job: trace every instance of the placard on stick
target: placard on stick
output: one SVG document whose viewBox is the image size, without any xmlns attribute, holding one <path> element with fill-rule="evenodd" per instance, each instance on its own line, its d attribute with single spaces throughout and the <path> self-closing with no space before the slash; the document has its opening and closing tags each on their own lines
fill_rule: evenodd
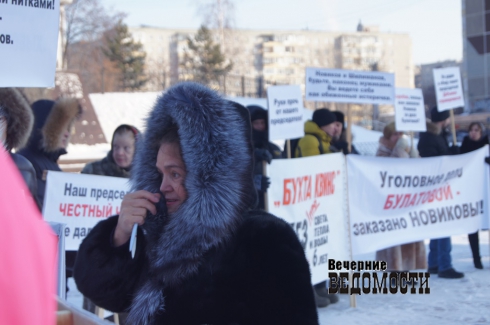
<svg viewBox="0 0 490 325">
<path fill-rule="evenodd" d="M 436 94 L 438 111 L 441 112 L 447 110 L 464 106 L 464 98 L 463 91 L 461 83 L 461 78 L 460 71 L 459 67 L 450 67 L 448 68 L 434 69 L 433 72 Z"/>
<path fill-rule="evenodd" d="M 395 93 L 394 82 L 395 84 L 394 74 L 381 72 L 372 72 L 348 70 L 334 69 L 306 68 L 306 99 L 312 101 L 349 103 L 358 104 L 386 104 L 393 105 Z"/>
<path fill-rule="evenodd" d="M 395 111 L 395 122 L 397 131 L 426 131 L 425 112 L 423 95 L 421 89 L 396 88 Z"/>
<path fill-rule="evenodd" d="M 0 51 L 1 55 L 0 64 L 0 87 L 53 87 L 55 82 L 56 65 L 60 15 L 59 6 L 60 1 L 51 0 L 41 1 L 22 0 L 18 1 L 0 1 Z"/>
<path fill-rule="evenodd" d="M 269 135 L 270 140 L 290 139 L 304 136 L 303 111 L 304 111 L 302 95 L 300 87 L 296 85 L 288 85 L 286 86 L 270 86 L 267 90 L 268 101 Z"/>
</svg>

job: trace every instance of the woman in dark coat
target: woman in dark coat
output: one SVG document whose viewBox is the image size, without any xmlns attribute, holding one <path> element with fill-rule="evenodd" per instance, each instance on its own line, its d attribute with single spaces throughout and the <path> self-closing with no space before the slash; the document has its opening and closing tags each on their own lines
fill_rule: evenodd
<svg viewBox="0 0 490 325">
<path fill-rule="evenodd" d="M 97 224 L 81 244 L 75 268 L 75 280 L 80 291 L 97 305 L 114 312 L 129 311 L 129 324 L 318 324 L 308 264 L 302 248 L 294 232 L 287 223 L 263 211 L 250 210 L 256 200 L 253 181 L 253 159 L 250 122 L 245 120 L 238 108 L 203 86 L 193 83 L 182 83 L 171 88 L 158 100 L 147 121 L 146 132 L 137 150 L 131 176 L 133 192 L 124 197 L 119 216 L 112 217 Z M 134 260 L 129 252 L 129 238 L 134 223 L 139 223 Z"/>
<path fill-rule="evenodd" d="M 78 100 L 70 98 L 62 98 L 55 102 L 50 100 L 38 100 L 31 105 L 31 109 L 34 116 L 34 125 L 29 138 L 27 146 L 17 153 L 27 158 L 34 168 L 36 173 L 37 189 L 37 200 L 42 210 L 44 201 L 46 182 L 46 175 L 47 171 L 61 171 L 57 162 L 60 156 L 66 154 L 74 122 L 81 115 L 81 107 Z M 76 256 L 76 251 L 66 251 L 66 278 L 71 277 L 74 263 Z"/>
<path fill-rule="evenodd" d="M 249 111 L 252 124 L 252 138 L 254 149 L 255 166 L 254 169 L 254 182 L 258 195 L 258 208 L 265 210 L 265 198 L 264 196 L 270 183 L 269 178 L 263 175 L 263 162 L 270 164 L 272 160 L 282 158 L 282 153 L 279 147 L 273 143 L 269 141 L 268 120 L 268 114 L 266 110 L 259 106 L 255 105 L 250 105 L 246 107 Z"/>
<path fill-rule="evenodd" d="M 46 184 L 46 171 L 61 171 L 57 162 L 60 156 L 67 153 L 66 149 L 68 145 L 73 125 L 76 119 L 81 113 L 81 107 L 76 99 L 64 98 L 55 102 L 50 100 L 39 100 L 33 103 L 31 107 L 34 117 L 34 126 L 30 135 L 27 146 L 18 152 L 30 161 L 36 171 L 37 185 L 37 198 L 42 208 L 44 201 L 45 190 Z"/>
<path fill-rule="evenodd" d="M 460 150 L 462 154 L 470 152 L 481 148 L 489 143 L 488 137 L 485 134 L 485 129 L 481 122 L 474 122 L 469 125 L 469 135 L 464 137 Z M 479 247 L 479 236 L 478 231 L 467 236 L 469 240 L 473 258 L 475 268 L 479 269 L 483 269 L 483 265 L 482 265 Z"/>
<path fill-rule="evenodd" d="M 117 127 L 113 134 L 111 144 L 111 148 L 106 157 L 99 161 L 88 163 L 81 171 L 82 174 L 89 174 L 107 176 L 129 178 L 131 166 L 136 148 L 136 142 L 139 132 L 134 126 L 123 124 Z"/>
<path fill-rule="evenodd" d="M 12 153 L 12 150 L 17 150 L 25 146 L 30 135 L 34 122 L 34 118 L 27 100 L 21 92 L 15 88 L 0 88 L 0 146 L 3 144 L 4 149 L 9 152 L 12 159 L 19 170 L 30 192 L 30 193 L 38 208 L 41 209 L 41 205 L 37 199 L 37 183 L 35 170 L 31 163 L 25 158 L 18 154 Z"/>
<path fill-rule="evenodd" d="M 111 148 L 106 157 L 101 160 L 89 163 L 82 169 L 81 174 L 87 174 L 125 178 L 130 178 L 130 171 L 136 147 L 136 142 L 140 132 L 133 126 L 125 124 L 121 124 L 114 131 L 111 143 Z M 83 304 L 83 308 L 91 312 L 95 312 L 95 305 L 88 299 L 84 296 Z M 119 314 L 119 320 L 120 324 L 126 324 L 126 313 Z"/>
</svg>

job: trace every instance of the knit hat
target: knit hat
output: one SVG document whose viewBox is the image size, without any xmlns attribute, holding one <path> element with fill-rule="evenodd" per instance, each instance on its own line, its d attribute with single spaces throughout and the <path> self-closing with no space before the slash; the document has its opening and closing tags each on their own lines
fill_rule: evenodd
<svg viewBox="0 0 490 325">
<path fill-rule="evenodd" d="M 434 106 L 431 110 L 430 112 L 431 116 L 431 121 L 435 123 L 436 122 L 440 122 L 446 120 L 448 117 L 449 119 L 450 114 L 448 110 L 441 112 L 439 112 L 437 106 Z"/>
<path fill-rule="evenodd" d="M 263 108 L 257 105 L 250 105 L 246 108 L 249 109 L 252 122 L 259 119 L 264 119 L 266 122 L 268 119 L 267 111 Z"/>
<path fill-rule="evenodd" d="M 333 113 L 334 113 L 336 117 L 336 121 L 341 123 L 343 126 L 345 122 L 345 118 L 343 113 L 339 111 L 333 111 Z"/>
<path fill-rule="evenodd" d="M 336 115 L 328 109 L 326 108 L 322 108 L 314 111 L 313 115 L 312 120 L 315 123 L 320 127 L 331 124 L 331 123 L 336 122 Z"/>
</svg>

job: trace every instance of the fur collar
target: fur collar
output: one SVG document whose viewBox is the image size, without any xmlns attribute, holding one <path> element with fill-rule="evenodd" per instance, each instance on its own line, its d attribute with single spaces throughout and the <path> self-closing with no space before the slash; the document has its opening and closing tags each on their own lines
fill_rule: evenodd
<svg viewBox="0 0 490 325">
<path fill-rule="evenodd" d="M 435 135 L 440 135 L 442 131 L 442 128 L 438 125 L 430 121 L 426 121 L 427 131 L 429 133 L 431 133 Z"/>
<path fill-rule="evenodd" d="M 183 159 L 187 169 L 187 177 L 184 183 L 189 197 L 171 218 L 167 217 L 164 201 L 159 202 L 157 216 L 149 214 L 142 228 L 147 242 L 147 255 L 150 265 L 150 277 L 134 298 L 130 316 L 131 323 L 144 324 L 164 305 L 162 290 L 163 286 L 175 286 L 196 273 L 206 252 L 225 243 L 233 234 L 241 222 L 246 211 L 255 204 L 256 197 L 253 182 L 253 163 L 249 123 L 235 105 L 223 99 L 214 92 L 199 84 L 187 82 L 176 85 L 159 97 L 146 122 L 146 129 L 142 142 L 138 144 L 131 175 L 134 190 L 146 190 L 154 193 L 159 191 L 161 179 L 155 167 L 157 154 L 161 137 L 173 122 L 178 125 Z"/>
<path fill-rule="evenodd" d="M 34 118 L 28 101 L 20 91 L 15 88 L 0 88 L 0 107 L 6 110 L 6 111 L 9 116 L 9 122 L 7 132 L 7 142 L 8 150 L 15 149 L 19 149 L 25 146 L 29 138 L 34 122 Z"/>
</svg>

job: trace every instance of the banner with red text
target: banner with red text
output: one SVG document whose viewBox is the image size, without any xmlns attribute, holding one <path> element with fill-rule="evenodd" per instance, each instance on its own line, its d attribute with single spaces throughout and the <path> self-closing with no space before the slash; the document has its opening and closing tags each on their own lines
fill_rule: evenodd
<svg viewBox="0 0 490 325">
<path fill-rule="evenodd" d="M 396 245 L 427 239 L 446 237 L 453 235 L 472 233 L 479 229 L 482 222 L 481 217 L 488 218 L 487 199 L 485 195 L 488 182 L 484 160 L 488 152 L 488 146 L 476 151 L 461 155 L 414 159 L 367 157 L 347 155 L 351 233 L 353 254 L 367 253 Z"/>
<path fill-rule="evenodd" d="M 318 283 L 328 278 L 328 259 L 349 260 L 349 252 L 347 226 L 345 210 L 346 205 L 345 196 L 345 159 L 343 154 L 339 153 L 311 157 L 283 160 L 273 160 L 271 164 L 267 166 L 267 174 L 270 178 L 271 184 L 268 190 L 268 204 L 270 213 L 283 219 L 291 225 L 297 234 L 306 254 L 312 275 L 312 284 Z"/>
<path fill-rule="evenodd" d="M 95 225 L 101 220 L 105 219 L 110 216 L 118 214 L 123 197 L 129 190 L 129 179 L 112 177 L 49 171 L 47 175 L 47 179 L 43 210 L 43 216 L 46 221 L 52 221 L 66 224 L 65 235 L 65 250 L 77 250 L 81 242 Z"/>
</svg>

